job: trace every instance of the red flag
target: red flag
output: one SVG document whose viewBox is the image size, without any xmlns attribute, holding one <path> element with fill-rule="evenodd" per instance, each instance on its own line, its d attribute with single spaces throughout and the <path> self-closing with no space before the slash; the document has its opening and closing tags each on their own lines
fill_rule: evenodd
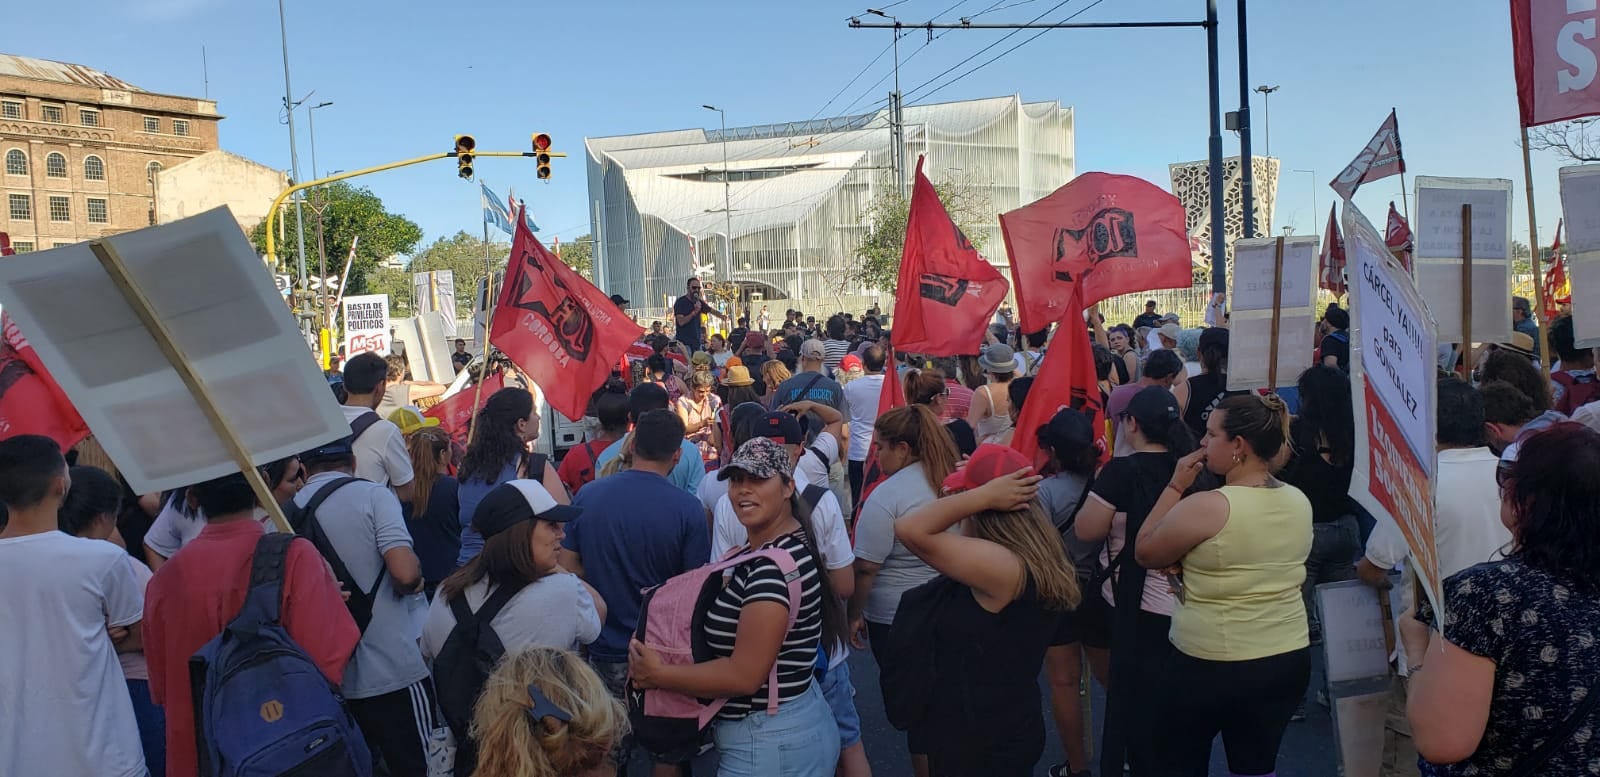
<svg viewBox="0 0 1600 777">
<path fill-rule="evenodd" d="M 472 417 L 493 394 L 506 386 L 503 373 L 495 372 L 483 381 L 481 394 L 476 386 L 469 386 L 423 412 L 424 417 L 440 419 L 440 428 L 448 433 L 455 442 L 465 448 L 467 444 Z M 473 403 L 475 398 L 479 399 L 478 404 Z"/>
<path fill-rule="evenodd" d="M 878 411 L 880 417 L 890 410 L 908 405 L 904 392 L 904 387 L 897 370 L 892 347 L 886 363 L 883 385 L 880 393 Z M 869 446 L 867 458 L 865 462 L 860 496 L 853 508 L 853 517 L 859 517 L 861 507 L 876 486 L 886 478 L 878 464 L 877 457 L 877 447 L 875 443 Z M 854 519 L 851 523 L 853 533 Z"/>
<path fill-rule="evenodd" d="M 1560 305 L 1571 304 L 1571 290 L 1565 267 L 1565 257 L 1561 252 L 1562 221 L 1559 220 L 1551 250 L 1552 257 L 1550 267 L 1544 277 L 1544 320 L 1549 321 L 1560 315 Z"/>
<path fill-rule="evenodd" d="M 1346 263 L 1344 243 L 1337 219 L 1337 204 L 1331 207 L 1319 263 L 1319 287 L 1329 291 L 1337 296 L 1342 296 L 1348 291 L 1343 273 Z"/>
<path fill-rule="evenodd" d="M 1396 113 L 1392 108 L 1391 113 L 1366 146 L 1357 156 L 1329 185 L 1345 200 L 1351 199 L 1361 184 L 1406 172 L 1401 146 Z"/>
<path fill-rule="evenodd" d="M 65 452 L 89 435 L 88 427 L 65 394 L 51 377 L 9 315 L 0 314 L 0 398 L 0 439 L 25 434 L 43 435 L 52 438 Z"/>
<path fill-rule="evenodd" d="M 547 402 L 568 418 L 582 418 L 592 392 L 605 381 L 626 350 L 644 332 L 604 294 L 553 255 L 532 235 L 523 216 L 515 219 L 515 235 L 505 279 L 497 304 L 489 340 L 542 388 Z"/>
<path fill-rule="evenodd" d="M 1391 200 L 1389 207 L 1385 238 L 1386 247 L 1397 256 L 1405 270 L 1410 273 L 1412 268 L 1413 234 L 1406 220 L 1397 210 Z"/>
<path fill-rule="evenodd" d="M 897 284 L 896 321 L 892 336 L 895 347 L 904 351 L 937 356 L 952 356 L 975 353 L 981 348 L 986 327 L 1010 288 L 1002 274 L 982 257 L 948 215 L 934 187 L 922 171 L 923 157 L 919 157 L 907 223 L 903 256 Z"/>
<path fill-rule="evenodd" d="M 1087 172 L 1038 201 L 999 216 L 1010 260 L 1023 331 L 1035 331 L 1112 296 L 1147 290 L 1192 286 L 1192 258 L 1184 208 L 1175 196 L 1146 181 L 1129 176 Z M 1070 303 L 1075 292 L 1080 292 L 1079 305 Z"/>
<path fill-rule="evenodd" d="M 1011 446 L 1038 464 L 1039 451 L 1037 429 L 1048 422 L 1060 409 L 1069 407 L 1079 410 L 1089 417 L 1096 438 L 1100 443 L 1102 460 L 1110 449 L 1103 443 L 1106 429 L 1104 403 L 1099 387 L 1092 348 L 1082 315 L 1083 307 L 1081 300 L 1076 296 L 1070 300 L 1071 312 L 1058 329 L 1015 426 Z"/>
<path fill-rule="evenodd" d="M 1593 3 L 1540 0 L 1513 0 L 1510 4 L 1515 76 L 1522 126 L 1527 127 L 1600 114 L 1600 70 L 1597 66 L 1595 39 L 1596 14 Z"/>
</svg>

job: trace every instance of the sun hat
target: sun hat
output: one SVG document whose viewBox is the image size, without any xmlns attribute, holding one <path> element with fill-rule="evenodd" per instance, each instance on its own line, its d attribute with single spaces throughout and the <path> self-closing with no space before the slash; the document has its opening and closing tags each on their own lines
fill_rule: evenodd
<svg viewBox="0 0 1600 777">
<path fill-rule="evenodd" d="M 522 521 L 541 520 L 559 523 L 571 521 L 583 512 L 582 508 L 559 504 L 540 482 L 528 479 L 520 479 L 506 482 L 492 489 L 478 504 L 472 520 L 473 525 L 486 540 Z"/>
<path fill-rule="evenodd" d="M 1179 340 L 1182 330 L 1176 323 L 1168 323 L 1161 326 L 1157 331 L 1160 336 L 1171 340 L 1175 343 Z"/>
<path fill-rule="evenodd" d="M 398 427 L 404 436 L 408 436 L 423 428 L 436 427 L 440 425 L 440 419 L 424 416 L 421 410 L 413 406 L 402 406 L 391 412 L 387 419 Z"/>
<path fill-rule="evenodd" d="M 764 480 L 777 476 L 792 479 L 789 454 L 779 442 L 766 437 L 753 437 L 738 448 L 729 461 L 724 464 L 718 473 L 718 480 L 727 480 L 736 472 L 742 472 L 752 477 Z"/>
<path fill-rule="evenodd" d="M 723 385 L 732 387 L 749 386 L 753 385 L 754 381 L 747 367 L 740 364 L 729 364 L 722 379 Z"/>
<path fill-rule="evenodd" d="M 979 365 L 988 372 L 1005 374 L 1013 372 L 1016 368 L 1013 349 L 1005 344 L 996 343 L 988 346 L 979 358 Z"/>
</svg>

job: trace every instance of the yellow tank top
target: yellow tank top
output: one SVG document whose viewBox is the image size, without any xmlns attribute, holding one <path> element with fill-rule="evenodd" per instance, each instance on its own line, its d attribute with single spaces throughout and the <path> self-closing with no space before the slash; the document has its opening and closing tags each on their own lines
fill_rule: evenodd
<svg viewBox="0 0 1600 777">
<path fill-rule="evenodd" d="M 1308 646 L 1308 622 L 1300 590 L 1306 573 L 1304 567 L 1312 542 L 1312 508 L 1301 490 L 1287 484 L 1274 488 L 1227 486 L 1218 490 L 1229 502 L 1228 522 L 1218 534 L 1193 548 L 1182 561 L 1186 600 L 1174 610 L 1170 639 L 1181 652 L 1200 659 L 1219 661 L 1245 661 L 1281 654 Z"/>
</svg>

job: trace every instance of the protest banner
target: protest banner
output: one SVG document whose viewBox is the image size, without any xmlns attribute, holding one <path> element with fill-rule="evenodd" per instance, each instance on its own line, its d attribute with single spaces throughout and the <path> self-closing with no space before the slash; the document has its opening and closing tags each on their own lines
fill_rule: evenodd
<svg viewBox="0 0 1600 777">
<path fill-rule="evenodd" d="M 423 413 L 425 417 L 440 419 L 440 428 L 450 435 L 455 443 L 465 449 L 468 445 L 473 416 L 488 398 L 506 385 L 502 373 L 494 373 L 471 389 L 463 389 L 448 393 L 441 402 Z"/>
<path fill-rule="evenodd" d="M 1315 346 L 1313 337 L 1318 316 L 1315 307 L 1318 242 L 1316 236 L 1242 239 L 1235 242 L 1235 257 L 1230 298 L 1233 302 L 1226 383 L 1229 391 L 1275 388 L 1287 381 L 1292 383 L 1310 359 Z"/>
<path fill-rule="evenodd" d="M 1545 0 L 1512 0 L 1510 5 L 1516 85 L 1522 125 L 1526 127 L 1600 114 L 1600 70 L 1597 66 L 1596 28 L 1597 18 L 1595 3 L 1582 1 L 1552 2 Z"/>
<path fill-rule="evenodd" d="M 4 306 L 136 493 L 153 493 L 243 471 L 282 530 L 288 528 L 256 468 L 348 434 L 350 430 L 292 317 L 230 211 L 224 206 L 177 222 L 0 261 L 0 305 Z"/>
<path fill-rule="evenodd" d="M 1560 171 L 1560 189 L 1566 233 L 1566 270 L 1570 286 L 1573 324 L 1578 347 L 1600 347 L 1600 165 L 1564 166 Z"/>
<path fill-rule="evenodd" d="M 413 273 L 413 310 L 418 315 L 433 312 L 441 313 L 445 323 L 443 331 L 445 337 L 453 338 L 457 337 L 456 316 L 456 300 L 452 270 L 438 270 Z"/>
<path fill-rule="evenodd" d="M 1350 494 L 1380 520 L 1392 520 L 1405 537 L 1417 575 L 1437 612 L 1444 612 L 1434 531 L 1435 413 L 1436 379 L 1435 326 L 1428 307 L 1411 280 L 1387 249 L 1383 239 L 1356 206 L 1347 201 L 1344 214 L 1344 232 L 1351 276 L 1351 380 L 1356 425 L 1355 458 Z"/>
<path fill-rule="evenodd" d="M 1467 335 L 1475 343 L 1509 343 L 1511 336 L 1511 207 L 1512 181 L 1505 179 L 1450 178 L 1420 176 L 1415 180 L 1418 206 L 1413 253 L 1415 283 L 1437 323 L 1437 338 L 1439 342 L 1460 343 Z M 1463 241 L 1462 205 L 1471 205 L 1471 242 Z M 1470 311 L 1465 310 L 1464 271 L 1470 249 Z M 1464 321 L 1464 314 L 1470 312 L 1470 320 Z"/>
<path fill-rule="evenodd" d="M 1400 585 L 1382 593 L 1362 581 L 1352 580 L 1316 586 L 1316 603 L 1322 628 L 1326 689 L 1332 718 L 1341 774 L 1345 777 L 1378 777 L 1382 772 L 1384 733 L 1389 704 L 1390 672 L 1389 658 L 1396 643 L 1391 624 L 1392 615 L 1403 611 Z"/>
<path fill-rule="evenodd" d="M 938 356 L 947 356 L 976 353 L 982 346 L 988 323 L 1010 288 L 1002 273 L 982 257 L 949 216 L 932 184 L 922 171 L 924 157 L 919 157 L 911 199 L 897 287 L 916 291 L 896 301 L 897 322 L 892 332 L 893 345 L 902 351 Z"/>
<path fill-rule="evenodd" d="M 388 321 L 388 295 L 362 295 L 345 297 L 342 301 L 344 328 L 343 344 L 346 358 L 352 357 L 360 353 L 374 352 L 385 356 L 391 351 L 391 338 Z"/>
</svg>

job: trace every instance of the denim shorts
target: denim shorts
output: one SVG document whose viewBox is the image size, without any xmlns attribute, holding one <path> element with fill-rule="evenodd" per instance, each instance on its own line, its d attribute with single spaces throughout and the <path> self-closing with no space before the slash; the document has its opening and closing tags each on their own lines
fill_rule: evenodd
<svg viewBox="0 0 1600 777">
<path fill-rule="evenodd" d="M 854 703 L 855 690 L 851 680 L 850 669 L 847 661 L 829 669 L 820 683 L 821 691 L 831 710 L 839 731 L 841 751 L 861 742 L 861 721 Z"/>
<path fill-rule="evenodd" d="M 777 713 L 770 715 L 763 709 L 758 709 L 741 719 L 716 721 L 713 734 L 718 756 L 718 777 L 831 777 L 835 772 L 839 754 L 838 740 L 831 738 L 818 739 L 816 732 L 834 726 L 833 715 L 818 685 L 814 681 L 803 695 L 781 704 Z"/>
</svg>

